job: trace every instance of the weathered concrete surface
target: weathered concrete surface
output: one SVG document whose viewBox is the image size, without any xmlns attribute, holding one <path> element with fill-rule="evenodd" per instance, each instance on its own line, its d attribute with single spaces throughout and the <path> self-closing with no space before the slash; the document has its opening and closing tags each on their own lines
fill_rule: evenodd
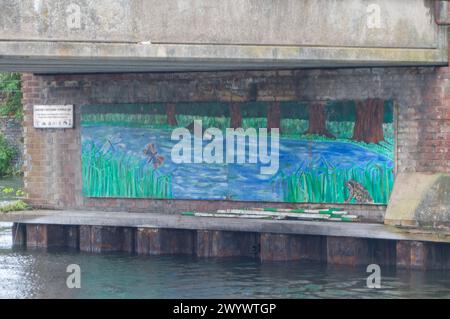
<svg viewBox="0 0 450 319">
<path fill-rule="evenodd" d="M 0 16 L 0 39 L 19 40 L 57 41 L 134 42 L 150 41 L 154 43 L 190 44 L 235 44 L 329 46 L 344 46 L 410 48 L 436 48 L 438 44 L 438 27 L 434 22 L 434 0 L 373 0 L 369 2 L 357 0 L 331 1 L 327 0 L 304 1 L 292 0 L 277 1 L 269 0 L 202 0 L 198 1 L 182 0 L 170 1 L 148 0 L 49 0 L 3 0 Z"/>
<path fill-rule="evenodd" d="M 198 217 L 176 215 L 117 212 L 72 211 L 66 210 L 58 214 L 51 214 L 47 216 L 35 217 L 20 220 L 21 223 L 39 225 L 37 224 L 103 226 L 111 226 L 174 229 L 247 232 L 299 235 L 309 235 L 364 238 L 414 241 L 445 242 L 450 242 L 450 232 L 435 230 L 401 228 L 380 224 L 356 223 L 328 222 L 260 220 L 236 218 L 220 218 Z M 44 216 L 47 211 L 39 211 Z"/>
<path fill-rule="evenodd" d="M 426 191 L 415 212 L 415 219 L 423 226 L 430 226 L 437 227 L 441 224 L 446 224 L 450 227 L 450 174 L 438 174 L 433 184 Z"/>
<path fill-rule="evenodd" d="M 393 225 L 417 226 L 446 227 L 450 226 L 450 175 L 442 173 L 429 174 L 421 173 L 400 173 L 396 178 L 395 184 L 385 216 L 385 223 Z"/>
<path fill-rule="evenodd" d="M 25 211 L 20 211 L 4 213 L 0 213 L 0 221 L 3 222 L 19 222 L 22 220 L 26 220 L 31 218 L 47 216 L 52 215 L 58 215 L 62 213 L 62 211 L 46 210 L 47 211 L 33 210 L 29 210 Z"/>
<path fill-rule="evenodd" d="M 311 1 L 298 1 L 208 0 L 194 1 L 182 0 L 163 2 L 155 0 L 48 1 L 38 0 L 5 0 L 0 13 L 0 70 L 42 73 L 122 72 L 240 69 L 264 68 L 399 65 L 441 65 L 447 62 L 447 45 L 445 28 L 435 25 L 433 0 L 375 0 L 368 2 L 356 0 L 334 1 L 323 0 Z"/>
</svg>

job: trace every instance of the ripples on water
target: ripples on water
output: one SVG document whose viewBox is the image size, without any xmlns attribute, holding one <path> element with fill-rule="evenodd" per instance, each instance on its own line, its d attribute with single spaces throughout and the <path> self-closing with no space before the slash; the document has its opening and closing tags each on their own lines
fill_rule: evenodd
<svg viewBox="0 0 450 319">
<path fill-rule="evenodd" d="M 333 267 L 314 263 L 282 262 L 262 263 L 254 260 L 241 258 L 209 259 L 199 259 L 192 257 L 146 257 L 123 254 L 105 254 L 99 255 L 65 251 L 46 252 L 15 250 L 11 249 L 11 224 L 0 223 L 0 298 L 411 298 L 415 297 L 432 298 L 450 298 L 450 272 L 414 272 L 382 269 L 382 289 L 374 290 L 366 288 L 366 274 L 364 268 Z M 82 289 L 68 289 L 65 284 L 67 276 L 66 267 L 70 264 L 79 264 L 82 272 L 81 281 Z"/>
</svg>

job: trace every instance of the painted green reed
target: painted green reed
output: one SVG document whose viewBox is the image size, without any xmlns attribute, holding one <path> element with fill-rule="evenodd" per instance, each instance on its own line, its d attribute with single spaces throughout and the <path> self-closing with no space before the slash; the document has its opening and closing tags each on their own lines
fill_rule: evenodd
<svg viewBox="0 0 450 319">
<path fill-rule="evenodd" d="M 120 155 L 110 151 L 105 152 L 92 142 L 84 142 L 82 149 L 82 164 L 83 186 L 83 194 L 88 197 L 119 197 L 142 198 L 172 198 L 171 181 L 171 177 L 166 175 L 158 175 L 151 165 L 140 165 L 139 160 L 130 156 L 125 154 Z"/>
<path fill-rule="evenodd" d="M 288 202 L 334 203 L 344 203 L 349 195 L 349 190 L 345 187 L 345 183 L 351 179 L 361 184 L 369 193 L 376 204 L 387 204 L 392 190 L 394 179 L 393 169 L 386 164 L 376 163 L 369 163 L 364 167 L 340 168 L 336 168 L 324 158 L 321 158 L 321 166 L 311 166 L 283 178 L 284 200 Z"/>
</svg>

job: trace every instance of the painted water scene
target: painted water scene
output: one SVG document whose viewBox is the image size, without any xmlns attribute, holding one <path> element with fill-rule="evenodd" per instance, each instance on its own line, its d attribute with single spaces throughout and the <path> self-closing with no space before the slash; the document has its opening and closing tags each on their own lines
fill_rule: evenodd
<svg viewBox="0 0 450 319">
<path fill-rule="evenodd" d="M 392 189 L 394 178 L 394 134 L 392 101 L 370 99 L 358 101 L 279 102 L 211 103 L 168 103 L 105 105 L 86 105 L 82 107 L 82 163 L 83 195 L 89 197 L 118 197 L 133 198 L 221 200 L 314 203 L 387 204 Z M 235 133 L 230 142 L 230 131 Z"/>
</svg>

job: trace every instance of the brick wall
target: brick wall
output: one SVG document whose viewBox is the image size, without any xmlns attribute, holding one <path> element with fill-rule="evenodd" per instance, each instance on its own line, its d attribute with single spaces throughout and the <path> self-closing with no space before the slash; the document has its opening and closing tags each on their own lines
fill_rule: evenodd
<svg viewBox="0 0 450 319">
<path fill-rule="evenodd" d="M 450 81 L 449 68 L 423 68 L 378 68 L 271 71 L 149 74 L 59 75 L 40 76 L 28 74 L 23 76 L 23 102 L 25 109 L 25 184 L 29 202 L 38 207 L 59 208 L 121 210 L 170 213 L 187 210 L 213 210 L 219 207 L 280 206 L 294 207 L 289 204 L 242 203 L 217 201 L 125 199 L 104 199 L 82 198 L 81 193 L 81 173 L 79 115 L 81 105 L 108 103 L 137 103 L 195 101 L 220 101 L 231 102 L 251 100 L 271 101 L 300 100 L 306 101 L 375 98 L 392 99 L 396 102 L 397 135 L 396 164 L 399 172 L 450 172 Z M 45 129 L 41 130 L 32 128 L 32 104 L 75 104 L 75 128 L 68 130 Z M 376 215 L 384 211 L 384 207 L 351 206 L 352 208 Z"/>
</svg>

